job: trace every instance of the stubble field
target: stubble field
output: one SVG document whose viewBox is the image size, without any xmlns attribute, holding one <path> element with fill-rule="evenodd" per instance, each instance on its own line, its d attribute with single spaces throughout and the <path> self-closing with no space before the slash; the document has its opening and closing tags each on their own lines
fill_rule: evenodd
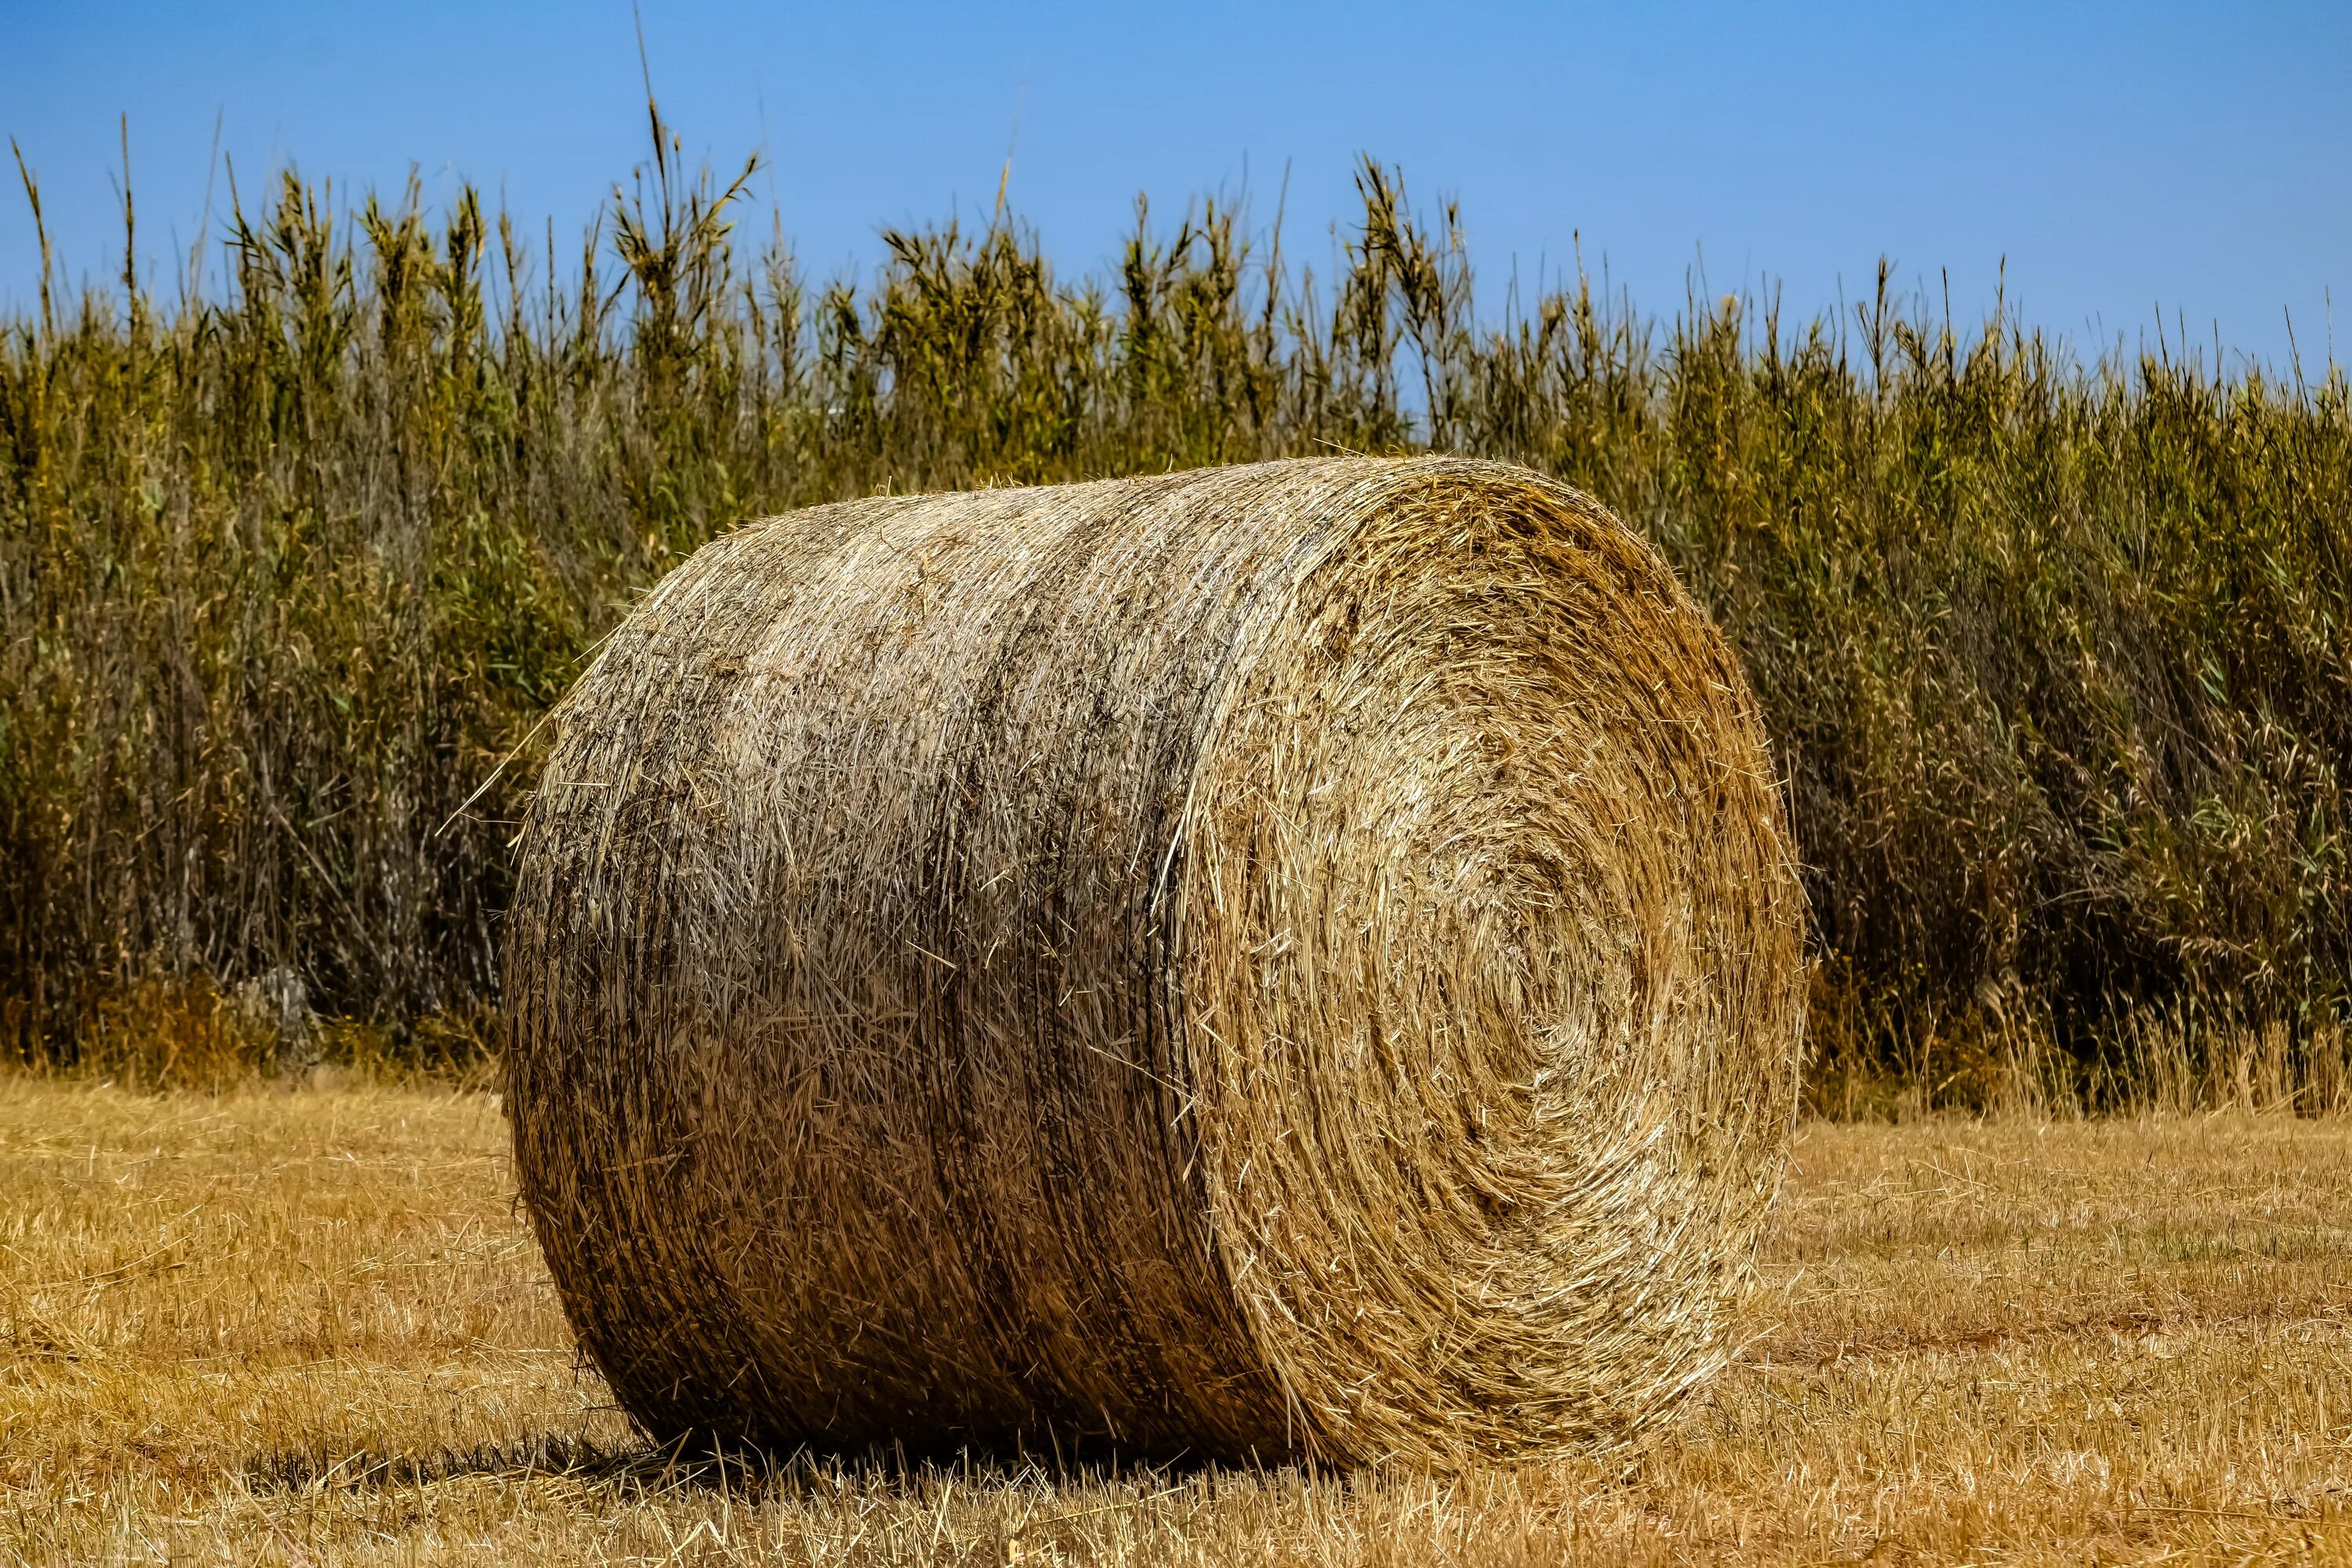
<svg viewBox="0 0 2352 1568">
<path fill-rule="evenodd" d="M 1139 1470 L 1057 1475 L 1051 1464 L 919 1469 L 796 1458 L 761 1470 L 712 1470 L 646 1449 L 574 1354 L 512 1193 L 497 1101 L 485 1094 L 384 1085 L 147 1096 L 72 1080 L 0 1077 L 0 1561 L 37 1563 L 1550 1563 L 2352 1559 L 2352 1121 L 2266 1116 L 1806 1126 L 1768 1261 L 1767 1309 L 1748 1357 L 1648 1451 L 1605 1464 L 1449 1479 Z"/>
</svg>

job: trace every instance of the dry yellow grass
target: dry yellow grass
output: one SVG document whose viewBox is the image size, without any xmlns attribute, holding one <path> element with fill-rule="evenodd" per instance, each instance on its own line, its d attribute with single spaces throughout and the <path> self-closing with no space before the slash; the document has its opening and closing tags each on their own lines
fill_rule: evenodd
<svg viewBox="0 0 2352 1568">
<path fill-rule="evenodd" d="M 2206 1560 L 2352 1557 L 2351 1122 L 2244 1116 L 2165 1121 L 1805 1128 L 1769 1263 L 1780 1320 L 1673 1433 L 1622 1473 L 1563 1466 L 1444 1482 L 1145 1471 L 1087 1479 L 800 1464 L 762 1477 L 688 1472 L 641 1449 L 573 1354 L 544 1271 L 517 1216 L 496 1104 L 476 1094 L 381 1087 L 150 1098 L 85 1085 L 0 1078 L 0 1560 L 37 1562 L 1355 1563 Z"/>
</svg>

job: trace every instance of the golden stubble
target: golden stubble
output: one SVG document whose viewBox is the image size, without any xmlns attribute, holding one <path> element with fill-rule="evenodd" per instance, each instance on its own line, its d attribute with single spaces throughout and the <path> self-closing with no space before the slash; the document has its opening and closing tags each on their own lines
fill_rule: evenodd
<svg viewBox="0 0 2352 1568">
<path fill-rule="evenodd" d="M 758 1473 L 684 1464 L 636 1438 L 576 1359 L 551 1288 L 520 1218 L 497 1102 L 480 1095 L 380 1085 L 152 1098 L 79 1082 L 6 1078 L 0 1094 L 0 1562 L 59 1563 L 1390 1563 L 2260 1560 L 2352 1558 L 2352 1331 L 2351 1121 L 2248 1116 L 2110 1121 L 1806 1125 L 1766 1256 L 1768 1310 L 1745 1357 L 1633 1458 L 1431 1478 L 1140 1468 L 1056 1476 L 1052 1464 L 911 1467 L 800 1459 Z"/>
</svg>

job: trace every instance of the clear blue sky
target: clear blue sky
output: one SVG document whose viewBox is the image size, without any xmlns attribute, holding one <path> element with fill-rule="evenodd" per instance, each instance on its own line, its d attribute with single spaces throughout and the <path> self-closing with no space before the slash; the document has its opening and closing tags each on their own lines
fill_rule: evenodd
<svg viewBox="0 0 2352 1568">
<path fill-rule="evenodd" d="M 2011 301 L 2084 349 L 2182 316 L 2196 341 L 2281 363 L 2289 310 L 2308 366 L 2327 357 L 2329 294 L 2352 294 L 2352 5 L 1440 5 L 1222 4 L 1110 6 L 757 5 L 645 0 L 654 84 L 692 153 L 726 163 L 760 146 L 773 156 L 746 226 L 764 236 L 772 201 L 803 259 L 819 275 L 875 265 L 877 228 L 986 210 L 1010 149 L 1012 201 L 1067 272 L 1113 257 L 1139 190 L 1171 219 L 1193 193 L 1249 191 L 1260 223 L 1270 220 L 1286 166 L 1292 253 L 1328 261 L 1329 221 L 1349 211 L 1351 159 L 1360 150 L 1402 165 L 1417 201 L 1458 196 L 1490 302 L 1516 264 L 1523 286 L 1570 258 L 1574 235 L 1645 310 L 1672 310 L 1702 256 L 1710 295 L 1777 280 L 1800 314 L 1865 290 L 1882 252 L 1914 289 L 1949 271 L 1956 313 L 1980 314 L 2005 256 Z M 505 198 L 534 235 L 551 216 L 566 245 L 646 147 L 637 55 L 626 1 L 129 5 L 0 0 L 0 122 L 41 177 L 52 235 L 68 278 L 101 277 L 120 265 L 118 113 L 129 111 L 132 173 L 150 277 L 169 288 L 202 216 L 215 117 L 248 201 L 281 163 L 335 182 L 339 203 L 419 171 L 436 205 L 466 177 Z M 12 189 L 0 203 L 0 304 L 28 303 L 37 269 L 30 218 Z"/>
</svg>

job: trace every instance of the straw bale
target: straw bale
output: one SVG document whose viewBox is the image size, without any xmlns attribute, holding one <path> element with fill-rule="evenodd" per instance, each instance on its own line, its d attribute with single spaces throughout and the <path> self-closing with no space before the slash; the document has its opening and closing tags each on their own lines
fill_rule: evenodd
<svg viewBox="0 0 2352 1568">
<path fill-rule="evenodd" d="M 509 1098 L 521 1189 L 572 1325 L 623 1405 L 650 1431 L 793 1446 L 1113 1447 L 1125 1455 L 1444 1465 L 1538 1458 L 1624 1442 L 1721 1364 L 1793 1118 L 1801 1023 L 1801 900 L 1758 710 L 1734 659 L 1656 555 L 1587 497 L 1519 468 L 1463 460 L 1331 458 L 1060 487 L 865 500 L 751 523 L 706 546 L 641 603 L 566 699 L 528 824 L 506 950 Z"/>
</svg>

